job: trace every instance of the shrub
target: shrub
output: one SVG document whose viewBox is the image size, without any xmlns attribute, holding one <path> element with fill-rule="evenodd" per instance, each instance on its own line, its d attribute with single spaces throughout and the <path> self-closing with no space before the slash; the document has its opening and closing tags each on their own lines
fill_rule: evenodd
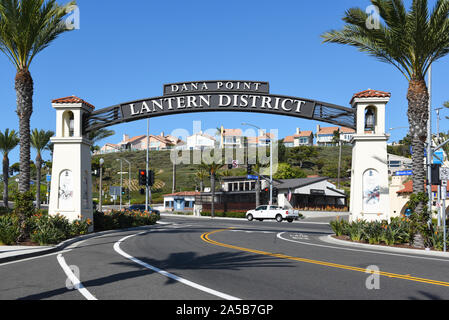
<svg viewBox="0 0 449 320">
<path fill-rule="evenodd" d="M 19 220 L 17 216 L 13 215 L 9 214 L 11 215 L 6 215 L 0 216 L 0 242 L 4 244 L 5 245 L 14 245 L 16 242 L 20 234 Z"/>
<path fill-rule="evenodd" d="M 370 222 L 372 223 L 367 223 L 363 225 L 363 238 L 368 241 L 369 244 L 380 244 L 381 242 L 382 237 L 384 233 L 384 225 L 380 222 Z"/>
<path fill-rule="evenodd" d="M 11 214 L 12 212 L 12 210 L 5 207 L 0 207 L 0 216 L 7 215 L 7 214 Z"/>
<path fill-rule="evenodd" d="M 159 219 L 158 215 L 153 213 L 136 211 L 112 211 L 108 213 L 96 212 L 94 214 L 94 223 L 95 231 L 103 231 L 108 230 L 123 229 L 142 226 L 151 225 L 155 224 Z"/>
<path fill-rule="evenodd" d="M 367 222 L 360 220 L 358 221 L 353 223 L 349 225 L 348 230 L 349 234 L 348 234 L 351 240 L 354 241 L 360 242 L 363 238 L 365 233 L 364 230 Z"/>
<path fill-rule="evenodd" d="M 32 241 L 40 244 L 41 245 L 46 245 L 57 244 L 62 241 L 70 237 L 70 224 L 68 220 L 64 217 L 60 216 L 51 216 L 39 214 L 35 214 L 29 221 L 28 227 L 30 232 L 30 237 Z"/>
<path fill-rule="evenodd" d="M 340 236 L 349 235 L 348 229 L 349 227 L 349 223 L 346 221 L 338 217 L 337 220 L 331 222 L 331 227 L 334 232 L 337 236 Z"/>
</svg>

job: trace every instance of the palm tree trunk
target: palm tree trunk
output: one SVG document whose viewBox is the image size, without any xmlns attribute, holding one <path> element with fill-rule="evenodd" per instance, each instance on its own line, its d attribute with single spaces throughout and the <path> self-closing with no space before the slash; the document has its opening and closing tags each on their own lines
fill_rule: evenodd
<svg viewBox="0 0 449 320">
<path fill-rule="evenodd" d="M 19 119 L 20 149 L 20 166 L 19 187 L 19 191 L 22 193 L 26 192 L 30 190 L 30 120 L 33 110 L 33 80 L 29 71 L 23 70 L 18 72 L 15 78 L 15 85 L 17 104 L 17 112 Z"/>
<path fill-rule="evenodd" d="M 40 210 L 41 206 L 41 192 L 40 188 L 41 180 L 41 172 L 42 160 L 39 154 L 36 158 L 36 173 L 37 171 L 36 178 L 36 206 L 37 210 Z"/>
<path fill-rule="evenodd" d="M 426 193 L 425 187 L 426 171 L 424 160 L 424 144 L 427 138 L 427 126 L 429 118 L 428 110 L 429 96 L 427 86 L 424 80 L 411 80 L 410 83 L 407 98 L 409 103 L 408 114 L 413 152 L 413 169 L 414 173 L 413 178 L 413 194 Z M 416 209 L 418 213 L 422 213 L 425 205 L 424 203 L 420 203 Z"/>
<path fill-rule="evenodd" d="M 4 182 L 3 198 L 4 206 L 7 208 L 9 208 L 8 195 L 8 191 L 9 171 L 9 159 L 7 155 L 5 153 L 3 160 L 3 184 Z"/>
</svg>

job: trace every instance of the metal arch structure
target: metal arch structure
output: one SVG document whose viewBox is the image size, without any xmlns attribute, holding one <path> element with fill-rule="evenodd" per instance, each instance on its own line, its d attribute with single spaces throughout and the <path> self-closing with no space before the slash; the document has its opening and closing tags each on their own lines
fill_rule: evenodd
<svg viewBox="0 0 449 320">
<path fill-rule="evenodd" d="M 356 128 L 356 112 L 353 108 L 349 108 L 319 101 L 301 98 L 270 94 L 268 82 L 240 81 L 199 81 L 164 85 L 164 95 L 160 97 L 149 98 L 123 103 L 87 114 L 83 120 L 83 133 L 86 134 L 92 131 L 115 125 L 149 118 L 188 113 L 211 112 L 251 112 L 295 117 L 323 122 L 354 129 Z"/>
</svg>

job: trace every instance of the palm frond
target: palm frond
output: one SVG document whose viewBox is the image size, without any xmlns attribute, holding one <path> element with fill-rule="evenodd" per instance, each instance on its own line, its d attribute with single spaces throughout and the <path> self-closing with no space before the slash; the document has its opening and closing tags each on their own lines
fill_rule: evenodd
<svg viewBox="0 0 449 320">
<path fill-rule="evenodd" d="M 73 1 L 65 5 L 60 5 L 54 0 L 50 0 L 46 2 L 42 0 L 0 0 L 0 49 L 8 58 L 13 63 L 17 70 L 27 70 L 36 55 L 47 47 L 61 34 L 70 30 L 65 27 L 64 18 L 69 12 L 69 8 L 73 7 L 77 3 Z"/>
<path fill-rule="evenodd" d="M 354 8 L 347 10 L 343 20 L 345 24 L 342 30 L 332 30 L 321 35 L 324 43 L 335 43 L 353 46 L 383 62 L 389 63 L 395 67 L 409 80 L 423 80 L 431 64 L 449 54 L 449 0 L 438 0 L 433 10 L 429 13 L 428 0 L 414 0 L 408 13 L 405 8 L 403 0 L 371 0 L 372 4 L 378 8 L 380 17 L 379 28 L 368 28 L 367 23 L 371 17 L 363 10 L 359 8 Z"/>
</svg>

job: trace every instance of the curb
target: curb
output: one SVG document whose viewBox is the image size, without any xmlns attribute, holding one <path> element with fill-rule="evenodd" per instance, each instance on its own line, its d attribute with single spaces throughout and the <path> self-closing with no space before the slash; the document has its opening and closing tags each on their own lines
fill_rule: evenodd
<svg viewBox="0 0 449 320">
<path fill-rule="evenodd" d="M 429 251 L 416 249 L 412 249 L 393 247 L 389 247 L 377 245 L 372 245 L 368 244 L 351 242 L 334 238 L 334 235 L 329 235 L 320 238 L 320 240 L 328 243 L 337 244 L 350 247 L 355 247 L 367 249 L 384 251 L 396 253 L 404 253 L 420 255 L 440 257 L 449 258 L 449 253 L 442 252 L 436 251 Z"/>
<path fill-rule="evenodd" d="M 30 253 L 20 254 L 4 258 L 0 258 L 0 264 L 32 258 L 46 255 L 55 253 L 63 250 L 75 243 L 82 241 L 91 239 L 97 237 L 111 234 L 132 231 L 140 231 L 149 229 L 160 223 L 158 222 L 154 225 L 146 226 L 126 229 L 116 230 L 108 230 L 81 236 L 74 238 L 69 239 L 64 241 L 59 244 L 49 248 L 34 252 Z M 40 247 L 34 247 L 37 249 Z"/>
</svg>

